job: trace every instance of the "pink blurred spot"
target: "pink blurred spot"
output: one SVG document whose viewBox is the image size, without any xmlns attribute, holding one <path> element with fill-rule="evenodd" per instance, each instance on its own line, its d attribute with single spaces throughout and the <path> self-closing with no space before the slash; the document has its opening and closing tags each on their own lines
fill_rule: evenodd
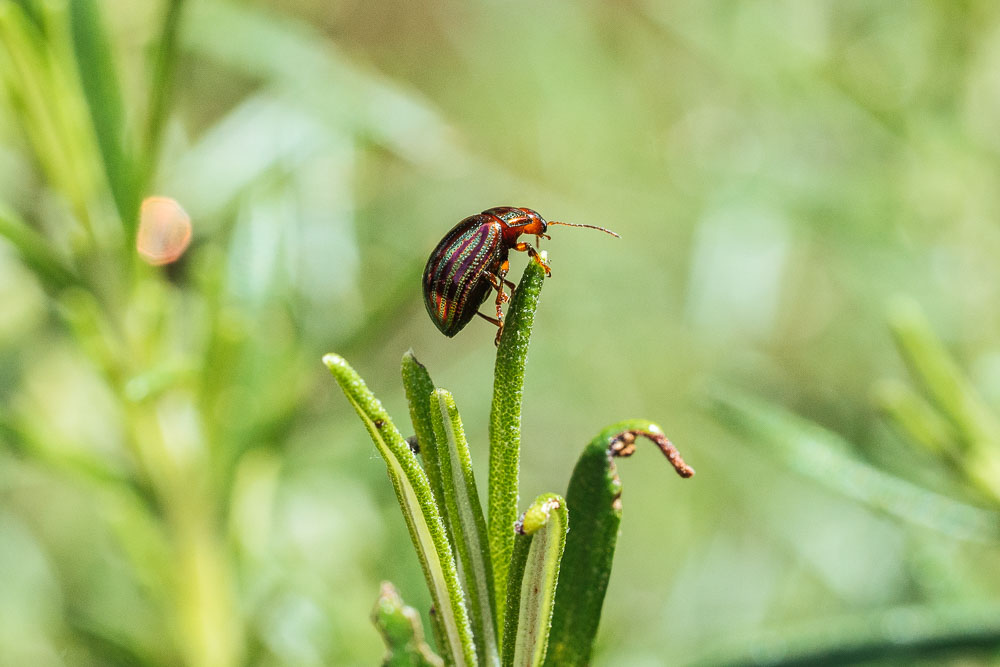
<svg viewBox="0 0 1000 667">
<path fill-rule="evenodd" d="M 140 210 L 140 219 L 137 237 L 137 252 L 147 262 L 155 266 L 169 264 L 180 258 L 190 243 L 192 232 L 191 219 L 177 201 L 169 197 L 153 196 L 143 200 Z"/>
</svg>

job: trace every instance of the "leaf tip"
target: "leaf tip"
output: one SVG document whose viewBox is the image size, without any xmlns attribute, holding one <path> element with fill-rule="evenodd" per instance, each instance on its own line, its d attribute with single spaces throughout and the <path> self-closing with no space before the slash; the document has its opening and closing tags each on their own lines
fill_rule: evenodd
<svg viewBox="0 0 1000 667">
<path fill-rule="evenodd" d="M 342 357 L 333 353 L 327 353 L 322 358 L 322 362 L 332 371 L 346 366 L 346 360 Z"/>
<path fill-rule="evenodd" d="M 656 424 L 648 423 L 641 429 L 630 429 L 617 434 L 610 442 L 607 451 L 611 457 L 630 457 L 635 451 L 635 443 L 638 436 L 643 436 L 656 444 L 663 454 L 671 464 L 679 476 L 686 479 L 694 476 L 695 470 L 684 461 L 679 451 Z"/>
<path fill-rule="evenodd" d="M 426 368 L 416 357 L 412 347 L 403 354 L 402 361 L 404 365 L 409 364 L 413 364 L 421 368 Z"/>
<path fill-rule="evenodd" d="M 518 534 L 525 535 L 530 535 L 536 532 L 548 522 L 552 512 L 565 505 L 565 500 L 557 494 L 550 493 L 539 496 L 535 501 L 521 516 L 515 524 L 515 529 Z"/>
</svg>

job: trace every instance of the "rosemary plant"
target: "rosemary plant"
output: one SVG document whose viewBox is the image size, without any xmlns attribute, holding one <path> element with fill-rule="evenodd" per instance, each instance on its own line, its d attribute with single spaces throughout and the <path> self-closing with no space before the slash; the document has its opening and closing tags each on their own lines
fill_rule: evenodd
<svg viewBox="0 0 1000 667">
<path fill-rule="evenodd" d="M 546 272 L 539 263 L 531 260 L 514 294 L 498 346 L 490 427 L 488 517 L 484 517 L 472 468 L 469 446 L 453 395 L 435 386 L 426 369 L 410 351 L 403 356 L 402 373 L 416 440 L 406 439 L 354 369 L 335 353 L 323 359 L 360 417 L 385 461 L 433 600 L 432 623 L 440 656 L 433 655 L 423 641 L 419 620 L 388 583 L 384 586 L 373 618 L 387 642 L 385 665 L 581 665 L 589 662 L 612 563 L 621 515 L 621 486 L 614 459 L 633 454 L 638 436 L 653 441 L 683 478 L 694 474 L 656 424 L 645 420 L 622 421 L 603 429 L 584 450 L 571 478 L 566 496 L 542 494 L 518 517 L 518 491 L 522 396 L 526 360 L 534 316 Z"/>
</svg>

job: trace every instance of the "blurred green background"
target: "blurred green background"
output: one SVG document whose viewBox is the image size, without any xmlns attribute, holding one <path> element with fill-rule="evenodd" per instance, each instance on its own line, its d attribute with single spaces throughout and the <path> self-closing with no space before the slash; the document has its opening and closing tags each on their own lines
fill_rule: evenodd
<svg viewBox="0 0 1000 667">
<path fill-rule="evenodd" d="M 611 227 L 623 238 L 557 227 L 545 244 L 553 270 L 538 311 L 525 388 L 521 499 L 564 488 L 580 450 L 602 426 L 630 416 L 658 420 L 699 475 L 682 482 L 651 447 L 620 464 L 625 515 L 594 664 L 641 665 L 782 660 L 800 647 L 821 652 L 865 633 L 914 648 L 912 658 L 988 663 L 1000 642 L 1000 466 L 995 411 L 1000 403 L 1000 10 L 995 2 L 429 2 L 0 0 L 0 233 L 0 325 L 0 663 L 14 665 L 348 665 L 377 663 L 383 647 L 368 618 L 381 580 L 393 580 L 408 603 L 426 612 L 429 598 L 382 462 L 319 359 L 327 351 L 346 356 L 408 432 L 398 360 L 409 347 L 459 402 L 484 488 L 494 328 L 477 319 L 454 339 L 441 337 L 423 310 L 418 279 L 430 249 L 459 219 L 495 205 L 529 206 L 548 218 Z M 131 242 L 139 200 L 151 194 L 175 197 L 193 218 L 194 241 L 181 262 L 158 270 L 138 263 Z M 932 658 L 918 640 L 927 626 L 955 639 Z M 526 258 L 512 258 L 515 280 Z"/>
</svg>

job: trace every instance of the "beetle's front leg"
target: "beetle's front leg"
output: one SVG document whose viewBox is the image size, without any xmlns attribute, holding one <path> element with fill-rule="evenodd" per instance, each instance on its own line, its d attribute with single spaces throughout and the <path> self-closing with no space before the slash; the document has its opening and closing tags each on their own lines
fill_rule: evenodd
<svg viewBox="0 0 1000 667">
<path fill-rule="evenodd" d="M 546 276 L 551 276 L 551 270 L 547 263 L 543 260 L 536 249 L 527 242 L 519 242 L 513 246 L 513 249 L 518 251 L 527 252 L 530 257 L 538 262 L 542 266 L 546 273 Z"/>
</svg>

